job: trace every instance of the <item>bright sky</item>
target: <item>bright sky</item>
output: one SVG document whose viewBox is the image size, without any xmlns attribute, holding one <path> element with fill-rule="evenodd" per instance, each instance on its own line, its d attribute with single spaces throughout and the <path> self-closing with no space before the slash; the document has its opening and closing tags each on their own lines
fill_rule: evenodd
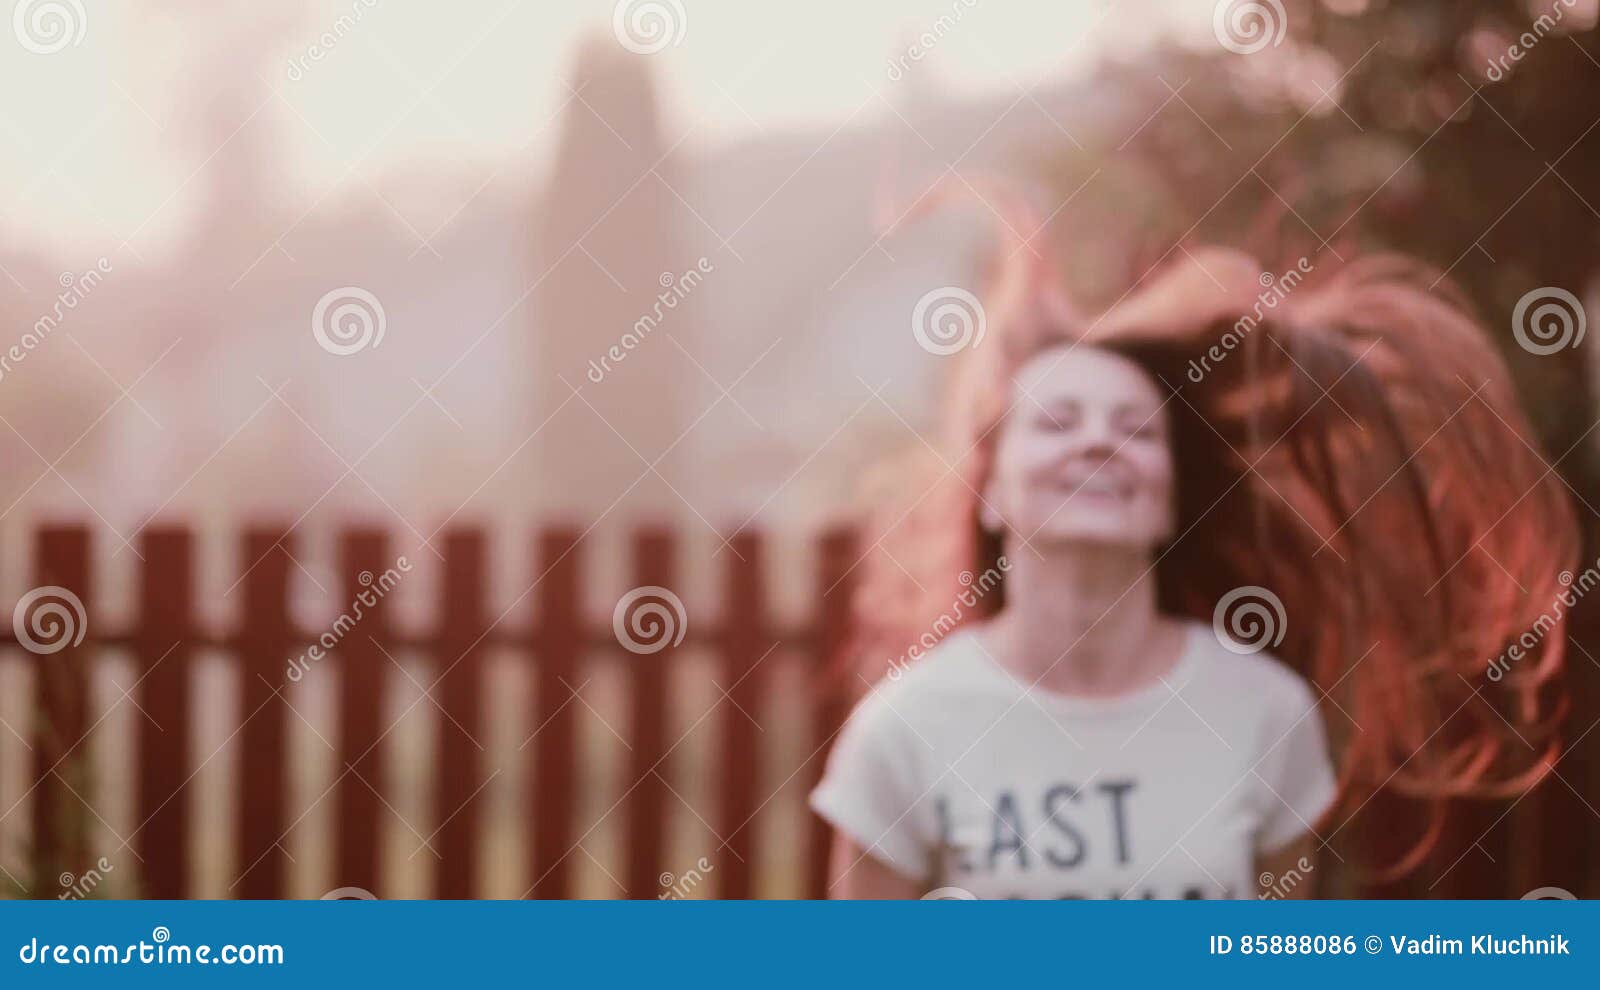
<svg viewBox="0 0 1600 990">
<path fill-rule="evenodd" d="M 614 0 L 460 0 L 428 4 L 395 0 L 121 0 L 12 0 L 12 31 L 0 31 L 0 90 L 17 96 L 0 109 L 0 243 L 45 242 L 62 249 L 87 236 L 161 241 L 189 221 L 195 174 L 246 118 L 278 129 L 271 169 L 287 169 L 295 187 L 313 199 L 350 168 L 377 180 L 396 171 L 464 168 L 475 172 L 511 153 L 536 158 L 547 149 L 575 46 L 588 33 L 616 40 Z M 889 65 L 922 30 L 938 32 L 925 59 L 902 64 L 928 73 L 953 92 L 1012 91 L 1017 85 L 1084 70 L 1100 57 L 1136 49 L 1166 30 L 1190 35 L 1209 30 L 1211 4 L 1121 0 L 1066 0 L 1027 4 L 997 0 L 812 0 L 804 4 L 731 0 L 625 0 L 624 24 L 666 26 L 671 43 L 653 54 L 670 125 L 679 132 L 697 122 L 691 144 L 710 144 L 796 124 L 835 124 L 858 110 L 863 121 L 885 112 L 873 90 L 891 99 L 904 82 L 890 80 Z M 624 31 L 631 43 L 649 49 L 661 36 L 639 25 Z M 319 58 L 309 52 L 319 36 L 334 42 Z M 59 10 L 72 22 L 64 45 Z"/>
</svg>

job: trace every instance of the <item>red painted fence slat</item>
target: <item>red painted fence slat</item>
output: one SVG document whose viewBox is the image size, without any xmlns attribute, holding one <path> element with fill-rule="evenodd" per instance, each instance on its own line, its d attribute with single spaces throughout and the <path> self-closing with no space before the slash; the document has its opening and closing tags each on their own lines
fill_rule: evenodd
<svg viewBox="0 0 1600 990">
<path fill-rule="evenodd" d="M 720 699 L 721 799 L 718 828 L 724 846 L 713 859 L 721 898 L 744 899 L 754 896 L 754 869 L 759 855 L 755 817 L 759 801 L 757 794 L 761 759 L 762 711 L 770 668 L 768 652 L 778 643 L 768 632 L 767 595 L 763 577 L 761 543 L 753 533 L 739 533 L 728 544 L 726 579 L 722 596 L 724 617 L 719 646 L 722 653 L 717 688 L 729 696 Z"/>
<path fill-rule="evenodd" d="M 287 702 L 284 696 L 316 668 L 307 658 L 302 666 L 303 649 L 294 642 L 289 612 L 291 537 L 285 528 L 253 529 L 243 537 L 243 566 L 251 568 L 242 581 L 244 607 L 236 645 L 240 660 L 238 713 L 243 722 L 239 737 L 239 776 L 234 786 L 239 808 L 236 896 L 251 899 L 271 899 L 286 896 L 286 856 L 281 844 L 287 823 L 285 810 L 288 779 Z"/>
<path fill-rule="evenodd" d="M 573 817 L 578 794 L 576 718 L 579 706 L 571 693 L 582 686 L 578 673 L 584 646 L 582 618 L 580 532 L 570 529 L 555 529 L 541 533 L 536 549 L 537 575 L 535 630 L 536 671 L 534 725 L 521 750 L 531 753 L 526 817 L 533 877 L 530 895 L 539 899 L 560 899 L 571 895 L 570 855 L 573 850 Z"/>
<path fill-rule="evenodd" d="M 88 864 L 87 827 L 93 816 L 72 791 L 87 786 L 89 767 L 83 742 L 87 729 L 87 668 L 93 642 L 85 637 L 81 646 L 72 644 L 82 625 L 94 625 L 89 569 L 89 537 L 83 526 L 41 528 L 36 543 L 36 586 L 28 594 L 36 596 L 24 620 L 44 622 L 36 607 L 65 601 L 61 588 L 76 598 L 83 608 L 83 615 L 66 617 L 66 628 L 32 624 L 31 633 L 44 648 L 35 648 L 32 657 L 35 681 L 37 720 L 34 726 L 33 842 L 37 864 L 37 897 L 54 896 L 57 875 L 82 876 Z"/>
<path fill-rule="evenodd" d="M 381 794 L 385 783 L 382 740 L 387 728 L 381 720 L 391 661 L 385 643 L 389 640 L 384 599 L 376 598 L 370 589 L 377 577 L 393 564 L 383 531 L 362 529 L 345 532 L 340 544 L 341 602 L 348 617 L 361 616 L 334 633 L 340 636 L 336 655 L 340 666 L 337 804 L 336 881 L 332 887 L 359 887 L 381 897 L 385 893 L 379 870 Z"/>
<path fill-rule="evenodd" d="M 437 854 L 434 891 L 439 898 L 462 899 L 474 897 L 481 832 L 479 809 L 483 802 L 482 723 L 484 652 L 481 641 L 490 627 L 486 607 L 486 543 L 482 531 L 458 531 L 448 534 L 445 541 L 445 573 L 437 682 L 433 692 L 437 718 L 438 762 L 436 771 L 435 816 L 438 831 L 433 841 Z"/>
<path fill-rule="evenodd" d="M 94 611 L 90 531 L 79 525 L 38 529 L 34 572 L 1 664 L 20 658 L 31 670 L 36 712 L 27 732 L 34 778 L 23 809 L 33 893 L 51 897 L 107 857 L 120 873 L 114 892 L 157 898 L 193 896 L 202 830 L 213 820 L 193 795 L 197 656 L 214 649 L 233 664 L 238 693 L 228 729 L 237 809 L 232 896 L 269 899 L 289 892 L 285 832 L 299 820 L 291 807 L 290 704 L 320 678 L 336 704 L 332 871 L 319 888 L 358 887 L 383 895 L 395 886 L 381 854 L 399 801 L 386 790 L 387 695 L 400 660 L 427 659 L 417 711 L 433 721 L 434 758 L 402 769 L 402 783 L 427 787 L 431 821 L 404 823 L 417 836 L 435 827 L 411 869 L 431 869 L 434 896 L 472 898 L 485 874 L 489 784 L 499 772 L 522 772 L 529 894 L 543 898 L 574 897 L 580 862 L 601 852 L 588 838 L 602 824 L 620 828 L 622 863 L 596 861 L 629 898 L 655 898 L 699 864 L 669 859 L 673 827 L 698 819 L 720 839 L 709 878 L 718 896 L 744 899 L 780 889 L 761 871 L 778 860 L 760 841 L 780 808 L 773 789 L 813 787 L 860 684 L 847 640 L 858 548 L 850 530 L 830 530 L 819 538 L 811 614 L 800 628 L 776 622 L 765 572 L 773 549 L 761 533 L 739 533 L 718 556 L 720 621 L 682 614 L 677 537 L 663 526 L 633 534 L 631 588 L 660 610 L 618 635 L 611 602 L 592 623 L 582 607 L 588 548 L 577 528 L 543 528 L 536 537 L 531 629 L 526 634 L 489 611 L 489 535 L 479 528 L 457 528 L 444 535 L 438 621 L 431 632 L 399 632 L 392 627 L 390 594 L 405 575 L 383 529 L 355 529 L 339 534 L 335 618 L 324 628 L 298 628 L 291 615 L 292 527 L 258 527 L 245 534 L 236 624 L 227 632 L 201 627 L 196 599 L 199 545 L 187 527 L 150 527 L 137 540 L 139 560 L 110 558 L 112 573 L 135 575 L 137 605 L 131 626 L 115 629 Z M 1356 871 L 1358 862 L 1392 862 L 1415 847 L 1426 824 L 1424 805 L 1390 790 L 1375 797 L 1352 818 L 1323 824 L 1334 845 L 1317 862 L 1318 897 L 1518 897 L 1543 886 L 1592 897 L 1600 886 L 1588 804 L 1600 777 L 1600 732 L 1588 731 L 1600 692 L 1600 665 L 1569 663 L 1570 716 L 1556 773 L 1520 800 L 1457 801 L 1434 850 L 1414 873 L 1396 880 Z M 489 765 L 489 658 L 507 650 L 529 665 L 533 702 L 527 738 L 511 760 Z M 670 716 L 688 670 L 681 649 L 710 650 L 717 695 L 691 731 L 712 733 L 709 757 L 691 768 Z M 799 655 L 811 680 L 805 696 L 787 699 L 809 727 L 806 761 L 766 779 L 764 761 L 788 748 L 771 735 L 774 676 Z M 581 739 L 588 732 L 626 749 L 622 800 L 593 795 Z M 800 865 L 805 896 L 827 896 L 830 828 L 808 814 Z M 88 758 L 127 740 L 85 741 L 107 731 L 131 737 L 133 779 L 111 781 Z M 132 792 L 127 851 L 97 840 L 122 824 L 95 807 L 116 787 Z M 613 716 L 590 681 L 602 665 L 622 673 L 625 716 Z M 1600 621 L 1577 616 L 1570 633 L 1576 658 L 1592 652 Z M 134 662 L 129 680 L 95 665 L 124 654 Z M 688 807 L 703 791 L 676 782 L 711 778 L 709 808 Z M 20 737 L 0 730 L 1 765 L 10 765 Z M 57 606 L 41 621 L 22 606 Z M 67 623 L 64 644 L 50 617 Z"/>
<path fill-rule="evenodd" d="M 817 611 L 814 621 L 816 645 L 813 660 L 813 752 L 804 777 L 808 793 L 821 778 L 826 754 L 847 713 L 855 679 L 841 672 L 843 667 L 857 660 L 846 655 L 854 571 L 857 563 L 856 541 L 851 533 L 843 530 L 830 530 L 820 539 L 817 590 Z M 806 896 L 814 899 L 827 897 L 829 848 L 832 840 L 832 828 L 815 813 L 808 813 L 810 825 L 808 840 Z"/>
<path fill-rule="evenodd" d="M 150 528 L 143 533 L 140 630 L 134 650 L 139 678 L 134 694 L 138 708 L 137 812 L 139 825 L 134 840 L 141 861 L 145 894 L 152 898 L 179 899 L 190 895 L 193 804 L 187 785 L 193 771 L 190 766 L 191 657 L 193 646 L 193 541 L 190 533 L 184 529 Z"/>
<path fill-rule="evenodd" d="M 668 810 L 667 712 L 668 674 L 676 650 L 669 644 L 655 652 L 623 655 L 629 672 L 629 724 L 624 735 L 630 747 L 628 781 L 630 788 L 621 809 L 626 825 L 627 865 L 623 879 L 628 899 L 650 899 L 660 896 Z M 634 542 L 635 581 L 638 588 L 658 587 L 671 590 L 675 577 L 675 545 L 672 531 L 653 527 L 637 532 Z M 672 624 L 667 633 L 670 637 L 677 626 Z M 679 615 L 673 622 L 682 622 L 686 617 Z"/>
</svg>

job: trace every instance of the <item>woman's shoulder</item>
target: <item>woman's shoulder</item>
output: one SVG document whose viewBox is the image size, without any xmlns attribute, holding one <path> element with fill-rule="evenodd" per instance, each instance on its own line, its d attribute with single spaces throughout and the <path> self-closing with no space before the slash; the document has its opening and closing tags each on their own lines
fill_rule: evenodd
<svg viewBox="0 0 1600 990">
<path fill-rule="evenodd" d="M 1226 740 L 1233 755 L 1253 773 L 1267 775 L 1269 792 L 1288 793 L 1275 768 L 1291 758 L 1296 770 L 1325 761 L 1305 754 L 1321 750 L 1324 724 L 1313 684 L 1263 644 L 1248 649 L 1201 622 L 1192 627 L 1190 677 L 1180 692 L 1189 709 L 1214 733 Z"/>
<path fill-rule="evenodd" d="M 946 697 L 970 696 L 970 692 L 988 682 L 985 653 L 980 634 L 981 624 L 974 623 L 958 627 L 934 641 L 924 640 L 917 648 L 890 660 L 873 685 L 873 694 L 882 696 L 887 704 L 922 703 Z M 870 675 L 862 675 L 871 683 Z"/>
<path fill-rule="evenodd" d="M 1190 640 L 1196 655 L 1197 681 L 1233 698 L 1258 698 L 1276 708 L 1302 710 L 1310 707 L 1316 696 L 1308 679 L 1270 650 L 1267 644 L 1245 644 L 1232 639 L 1209 623 L 1197 621 L 1190 622 Z"/>
<path fill-rule="evenodd" d="M 950 739 L 955 728 L 968 721 L 981 681 L 972 676 L 981 647 L 967 628 L 956 629 L 925 652 L 893 660 L 875 678 L 865 669 L 861 670 L 862 691 L 844 724 L 838 749 L 848 750 L 861 747 L 900 751 L 905 759 L 929 746 L 931 740 Z"/>
</svg>

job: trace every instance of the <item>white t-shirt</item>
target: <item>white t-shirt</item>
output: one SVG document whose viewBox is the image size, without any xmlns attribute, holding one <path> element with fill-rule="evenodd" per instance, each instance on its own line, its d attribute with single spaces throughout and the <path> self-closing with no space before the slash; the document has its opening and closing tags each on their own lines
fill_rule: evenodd
<svg viewBox="0 0 1600 990">
<path fill-rule="evenodd" d="M 1147 688 L 1109 699 L 1069 697 L 1028 686 L 998 666 L 972 627 L 953 634 L 921 661 L 877 684 L 851 715 L 833 748 L 823 780 L 810 796 L 812 809 L 897 872 L 938 887 L 955 887 L 981 898 L 1245 898 L 1257 896 L 1255 854 L 1277 849 L 1309 831 L 1335 797 L 1336 784 L 1315 699 L 1302 678 L 1266 654 L 1240 655 L 1223 647 L 1207 624 L 1191 622 L 1184 654 L 1171 671 Z"/>
</svg>

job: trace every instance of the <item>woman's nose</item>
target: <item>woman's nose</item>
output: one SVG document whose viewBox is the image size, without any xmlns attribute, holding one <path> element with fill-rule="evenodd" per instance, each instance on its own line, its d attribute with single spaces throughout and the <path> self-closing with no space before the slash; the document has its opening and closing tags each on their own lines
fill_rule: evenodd
<svg viewBox="0 0 1600 990">
<path fill-rule="evenodd" d="M 1091 417 L 1084 424 L 1080 437 L 1079 452 L 1081 456 L 1090 456 L 1100 459 L 1109 458 L 1115 454 L 1119 446 L 1119 438 L 1108 417 Z"/>
<path fill-rule="evenodd" d="M 1085 442 L 1076 453 L 1077 458 L 1097 463 L 1101 463 L 1111 460 L 1117 453 L 1117 446 L 1109 437 L 1101 436 L 1085 438 Z"/>
</svg>

